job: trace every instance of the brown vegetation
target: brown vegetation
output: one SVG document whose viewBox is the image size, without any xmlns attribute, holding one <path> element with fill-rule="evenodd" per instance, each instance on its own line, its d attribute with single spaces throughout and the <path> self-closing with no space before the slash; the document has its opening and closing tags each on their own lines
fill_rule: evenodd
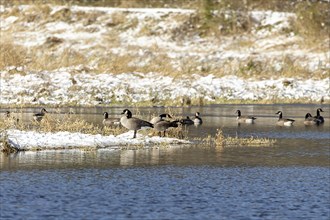
<svg viewBox="0 0 330 220">
<path fill-rule="evenodd" d="M 24 1 L 25 4 L 32 4 L 29 8 L 22 9 L 17 6 L 23 2 L 7 0 L 0 2 L 7 7 L 5 11 L 0 13 L 1 20 L 12 16 L 18 17 L 17 22 L 35 23 L 44 28 L 44 24 L 60 21 L 69 25 L 79 21 L 84 25 L 75 31 L 82 33 L 91 33 L 98 32 L 99 28 L 93 24 L 103 25 L 107 28 L 107 32 L 103 33 L 97 44 L 85 50 L 75 49 L 75 41 L 56 36 L 61 29 L 46 37 L 43 45 L 24 47 L 16 43 L 14 34 L 26 31 L 27 27 L 17 25 L 16 29 L 3 30 L 0 34 L 0 70 L 10 66 L 23 67 L 27 71 L 54 70 L 63 67 L 68 67 L 81 65 L 95 73 L 155 72 L 176 77 L 195 73 L 203 75 L 212 74 L 219 77 L 230 74 L 248 78 L 254 77 L 263 78 L 278 76 L 283 77 L 298 76 L 302 78 L 312 75 L 316 78 L 329 77 L 321 68 L 312 72 L 305 66 L 301 65 L 300 61 L 285 54 L 281 57 L 259 60 L 260 54 L 253 54 L 246 60 L 228 60 L 228 62 L 221 60 L 204 61 L 198 57 L 190 56 L 181 57 L 174 59 L 168 56 L 167 52 L 156 43 L 148 47 L 125 45 L 125 53 L 116 53 L 109 49 L 123 47 L 120 35 L 123 31 L 132 30 L 139 26 L 141 21 L 137 19 L 130 19 L 126 12 L 114 12 L 108 18 L 103 11 L 93 12 L 85 12 L 72 10 L 71 6 L 76 4 L 81 5 L 124 7 L 157 7 L 190 8 L 197 9 L 197 12 L 190 15 L 177 14 L 173 13 L 162 17 L 166 21 L 173 19 L 178 22 L 178 26 L 168 30 L 155 29 L 153 24 L 160 21 L 149 19 L 136 36 L 161 36 L 165 33 L 169 35 L 171 39 L 179 45 L 185 40 L 198 35 L 206 40 L 212 40 L 216 42 L 218 38 L 233 37 L 232 44 L 225 48 L 225 50 L 247 50 L 255 44 L 256 38 L 241 38 L 249 35 L 254 24 L 249 15 L 250 10 L 270 10 L 291 12 L 295 13 L 297 18 L 292 20 L 290 30 L 283 30 L 283 34 L 294 33 L 302 38 L 301 42 L 290 43 L 274 46 L 284 50 L 299 46 L 309 51 L 325 51 L 329 43 L 328 32 L 330 26 L 329 9 L 324 1 L 278 1 L 274 0 L 266 1 L 258 0 L 234 1 L 226 0 L 220 1 L 210 0 L 176 1 L 171 0 L 155 1 L 148 0 L 140 1 L 136 0 L 128 1 L 115 0 L 111 1 L 74 1 L 52 0 L 47 3 L 66 5 L 61 9 L 53 12 L 51 6 L 34 1 Z M 274 62 L 281 62 L 281 68 L 274 69 Z M 92 38 L 86 40 L 87 45 L 97 39 Z"/>
</svg>

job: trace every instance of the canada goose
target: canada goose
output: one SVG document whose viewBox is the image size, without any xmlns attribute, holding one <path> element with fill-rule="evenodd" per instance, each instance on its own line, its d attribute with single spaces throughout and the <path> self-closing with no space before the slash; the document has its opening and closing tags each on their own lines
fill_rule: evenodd
<svg viewBox="0 0 330 220">
<path fill-rule="evenodd" d="M 166 117 L 171 118 L 173 118 L 168 114 L 160 114 L 159 116 L 153 117 L 150 121 L 150 123 L 154 124 L 160 121 L 163 121 Z"/>
<path fill-rule="evenodd" d="M 200 114 L 201 113 L 197 112 L 195 113 L 195 117 L 193 121 L 195 125 L 199 125 L 203 123 L 202 118 L 201 120 Z"/>
<path fill-rule="evenodd" d="M 317 115 L 313 117 L 319 120 L 321 125 L 323 122 L 324 124 L 324 119 L 320 114 L 320 112 L 325 112 L 320 108 L 318 108 L 317 111 Z"/>
<path fill-rule="evenodd" d="M 122 113 L 120 113 L 125 115 L 120 118 L 120 123 L 125 127 L 130 130 L 134 130 L 134 134 L 133 138 L 137 138 L 136 137 L 137 130 L 139 130 L 143 128 L 153 128 L 153 125 L 149 122 L 133 117 L 131 111 L 127 109 L 124 109 Z"/>
<path fill-rule="evenodd" d="M 305 116 L 304 124 L 307 125 L 319 125 L 321 123 L 320 120 L 313 117 L 312 116 L 310 113 L 307 113 Z"/>
<path fill-rule="evenodd" d="M 114 125 L 119 125 L 120 123 L 120 118 L 109 118 L 108 112 L 104 112 L 104 114 L 103 112 L 104 118 L 102 122 L 103 125 L 106 126 L 110 127 Z"/>
<path fill-rule="evenodd" d="M 257 119 L 256 117 L 250 116 L 243 116 L 241 115 L 241 111 L 239 110 L 236 111 L 237 115 L 237 119 L 238 123 L 244 123 L 253 124 L 255 119 Z"/>
<path fill-rule="evenodd" d="M 45 113 L 48 113 L 45 108 L 42 108 L 40 112 L 39 113 L 35 113 L 33 116 L 34 120 L 38 121 L 39 123 L 45 115 Z"/>
<path fill-rule="evenodd" d="M 193 125 L 194 123 L 195 122 L 188 117 L 190 116 L 188 116 L 185 118 L 180 120 L 180 123 L 183 125 Z"/>
<path fill-rule="evenodd" d="M 173 127 L 178 127 L 179 120 L 178 122 L 178 120 L 174 121 L 167 121 L 163 120 L 165 121 L 160 121 L 154 124 L 154 129 L 158 131 L 159 132 L 159 136 L 161 137 L 161 133 L 163 130 L 164 134 L 163 132 L 163 137 L 165 137 L 165 133 L 168 128 Z"/>
<path fill-rule="evenodd" d="M 281 111 L 277 111 L 279 112 L 275 113 L 279 115 L 279 118 L 276 124 L 280 126 L 292 126 L 292 125 L 295 120 L 291 119 L 282 118 L 282 113 Z"/>
</svg>

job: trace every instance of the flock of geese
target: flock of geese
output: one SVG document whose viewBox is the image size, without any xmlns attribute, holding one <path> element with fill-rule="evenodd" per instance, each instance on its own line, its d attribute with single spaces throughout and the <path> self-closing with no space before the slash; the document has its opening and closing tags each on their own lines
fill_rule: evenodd
<svg viewBox="0 0 330 220">
<path fill-rule="evenodd" d="M 183 119 L 177 120 L 166 120 L 167 118 L 172 119 L 172 115 L 164 113 L 152 118 L 149 122 L 132 116 L 132 112 L 128 109 L 124 109 L 122 113 L 123 116 L 120 118 L 109 118 L 107 112 L 104 112 L 104 116 L 103 123 L 104 126 L 109 126 L 119 124 L 130 130 L 133 130 L 134 132 L 133 138 L 136 138 L 137 131 L 141 129 L 148 128 L 154 128 L 158 133 L 161 138 L 163 131 L 163 138 L 167 130 L 172 127 L 177 127 L 180 125 L 199 125 L 203 123 L 202 119 L 200 117 L 200 113 L 196 111 L 195 117 L 193 120 L 189 118 L 189 116 Z"/>
<path fill-rule="evenodd" d="M 104 113 L 103 125 L 107 126 L 116 124 L 120 124 L 129 130 L 133 130 L 134 132 L 133 138 L 136 138 L 137 131 L 144 128 L 153 128 L 159 132 L 159 136 L 161 136 L 161 132 L 163 132 L 163 138 L 165 135 L 166 130 L 172 127 L 177 127 L 180 125 L 199 125 L 203 123 L 202 119 L 199 112 L 195 112 L 195 118 L 190 120 L 189 115 L 185 118 L 177 120 L 166 120 L 166 118 L 173 118 L 168 114 L 164 113 L 151 119 L 150 122 L 137 118 L 132 116 L 132 112 L 125 108 L 121 114 L 123 115 L 120 119 L 116 118 L 109 118 L 107 112 Z M 305 116 L 304 124 L 309 126 L 312 125 L 319 125 L 324 123 L 324 118 L 319 113 L 324 111 L 320 108 L 317 108 L 317 115 L 313 117 L 309 112 Z M 238 123 L 244 123 L 253 124 L 257 118 L 252 116 L 243 116 L 240 110 L 236 110 Z M 283 114 L 281 110 L 277 112 L 279 118 L 276 124 L 280 126 L 292 126 L 295 120 L 287 118 L 283 118 Z"/>
<path fill-rule="evenodd" d="M 136 138 L 137 131 L 141 129 L 148 128 L 154 128 L 159 134 L 161 137 L 163 131 L 163 138 L 167 130 L 172 127 L 177 127 L 181 125 L 189 126 L 190 125 L 201 125 L 203 122 L 199 112 L 195 112 L 195 117 L 191 120 L 188 115 L 186 118 L 171 120 L 172 119 L 171 115 L 165 113 L 155 117 L 150 120 L 150 122 L 134 117 L 133 116 L 131 111 L 125 108 L 122 113 L 123 116 L 120 118 L 109 118 L 109 114 L 106 112 L 103 113 L 104 117 L 103 122 L 102 122 L 104 126 L 111 126 L 120 124 L 129 130 L 133 130 L 134 132 L 133 138 Z M 304 124 L 308 126 L 315 125 L 319 125 L 324 123 L 324 119 L 319 112 L 325 112 L 319 107 L 316 112 L 316 116 L 312 116 L 309 112 L 305 116 Z M 236 110 L 237 118 L 237 122 L 242 123 L 253 124 L 257 118 L 252 116 L 246 116 L 242 115 L 240 110 Z M 292 126 L 295 120 L 287 118 L 283 118 L 283 114 L 281 110 L 276 113 L 279 116 L 278 121 L 275 123 L 279 126 Z M 38 122 L 40 122 L 47 112 L 46 108 L 42 108 L 40 112 L 33 114 L 33 119 Z M 5 114 L 5 117 L 10 118 L 10 113 L 8 110 Z M 18 122 L 18 118 L 14 120 Z M 165 120 L 168 118 L 170 120 Z"/>
</svg>

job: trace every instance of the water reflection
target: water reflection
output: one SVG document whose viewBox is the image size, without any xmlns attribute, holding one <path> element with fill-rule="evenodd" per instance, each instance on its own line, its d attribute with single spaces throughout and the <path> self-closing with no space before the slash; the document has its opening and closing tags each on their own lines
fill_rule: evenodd
<svg viewBox="0 0 330 220">
<path fill-rule="evenodd" d="M 216 166 L 292 166 L 300 165 L 301 166 L 330 166 L 329 151 L 329 147 L 319 146 L 317 144 L 300 147 L 301 143 L 297 143 L 297 146 L 292 146 L 288 148 L 286 144 L 283 148 L 281 143 L 277 146 L 269 147 L 229 147 L 225 148 L 219 147 L 187 146 L 174 146 L 162 148 L 143 149 L 133 150 L 117 150 L 105 149 L 94 151 L 66 150 L 43 151 L 35 152 L 22 152 L 8 155 L 4 154 L 0 154 L 0 166 L 1 170 L 29 169 L 64 169 L 71 168 L 75 169 L 80 168 L 101 168 L 129 166 L 149 166 L 166 165 L 189 166 L 209 165 Z"/>
</svg>

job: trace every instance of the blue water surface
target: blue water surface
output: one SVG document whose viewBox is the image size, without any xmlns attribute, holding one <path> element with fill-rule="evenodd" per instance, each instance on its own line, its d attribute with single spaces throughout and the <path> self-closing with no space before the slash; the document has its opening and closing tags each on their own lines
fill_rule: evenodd
<svg viewBox="0 0 330 220">
<path fill-rule="evenodd" d="M 330 215 L 330 173 L 328 168 L 312 167 L 291 167 L 287 168 L 265 167 L 238 167 L 234 168 L 206 166 L 156 166 L 154 167 L 116 168 L 102 169 L 81 169 L 37 170 L 10 172 L 6 171 L 1 173 L 1 219 L 302 219 L 329 219 Z"/>
</svg>

